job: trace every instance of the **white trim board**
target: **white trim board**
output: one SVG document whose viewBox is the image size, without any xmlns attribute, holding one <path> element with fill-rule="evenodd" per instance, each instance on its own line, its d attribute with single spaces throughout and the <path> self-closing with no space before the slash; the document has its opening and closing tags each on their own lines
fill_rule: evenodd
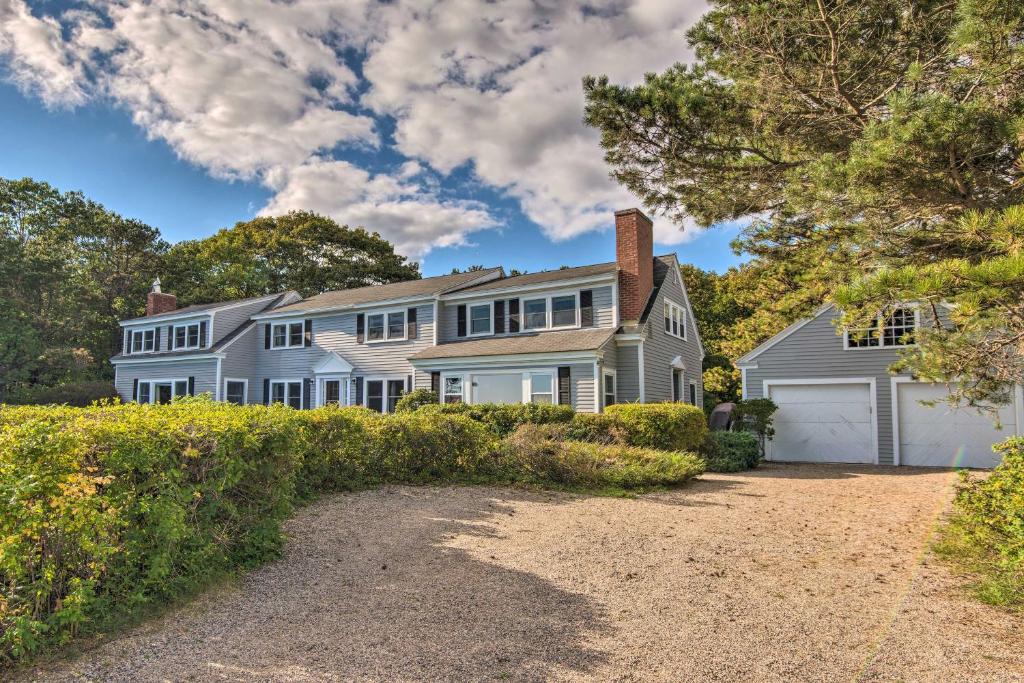
<svg viewBox="0 0 1024 683">
<path fill-rule="evenodd" d="M 878 465 L 880 461 L 879 428 L 878 421 L 876 377 L 842 377 L 840 378 L 787 379 L 770 379 L 763 380 L 763 398 L 770 398 L 770 386 L 824 385 L 847 384 L 869 384 L 869 399 L 872 427 L 872 444 L 874 452 L 874 464 Z M 766 445 L 766 459 L 773 460 L 773 444 L 770 439 Z"/>
</svg>

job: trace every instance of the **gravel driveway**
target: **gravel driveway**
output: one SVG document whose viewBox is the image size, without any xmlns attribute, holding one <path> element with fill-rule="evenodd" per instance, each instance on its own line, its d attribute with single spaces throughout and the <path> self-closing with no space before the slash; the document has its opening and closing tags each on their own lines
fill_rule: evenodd
<svg viewBox="0 0 1024 683">
<path fill-rule="evenodd" d="M 482 488 L 395 488 L 327 498 L 301 512 L 287 525 L 291 539 L 285 559 L 249 574 L 238 586 L 216 590 L 164 618 L 89 651 L 75 660 L 26 673 L 35 680 L 198 681 L 620 680 L 637 681 L 1024 681 L 1024 622 L 964 597 L 955 579 L 925 551 L 928 534 L 949 501 L 955 479 L 951 472 L 867 467 L 774 464 L 739 475 L 709 475 L 681 490 L 629 500 Z"/>
</svg>

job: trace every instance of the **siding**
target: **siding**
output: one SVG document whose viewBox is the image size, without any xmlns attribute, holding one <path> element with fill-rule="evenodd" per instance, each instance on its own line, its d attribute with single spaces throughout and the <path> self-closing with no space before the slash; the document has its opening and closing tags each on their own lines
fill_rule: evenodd
<svg viewBox="0 0 1024 683">
<path fill-rule="evenodd" d="M 842 336 L 838 334 L 833 322 L 836 317 L 835 309 L 830 309 L 755 358 L 756 368 L 748 368 L 745 373 L 745 391 L 748 398 L 764 398 L 763 384 L 764 380 L 872 377 L 876 379 L 876 393 L 879 457 L 880 464 L 893 464 L 893 446 L 890 374 L 887 368 L 898 358 L 899 350 L 882 348 L 845 350 Z"/>
<path fill-rule="evenodd" d="M 644 363 L 644 397 L 646 402 L 670 401 L 672 397 L 671 380 L 671 362 L 677 356 L 681 356 L 685 365 L 684 376 L 684 399 L 688 401 L 689 384 L 694 383 L 696 387 L 697 406 L 703 406 L 702 360 L 694 319 L 687 313 L 685 341 L 664 331 L 664 302 L 666 298 L 687 309 L 688 298 L 672 269 L 677 267 L 673 260 L 669 260 L 667 273 L 646 325 L 646 338 L 643 345 Z"/>
<path fill-rule="evenodd" d="M 415 386 L 429 386 L 429 374 L 416 372 L 407 358 L 433 344 L 433 302 L 417 305 L 418 332 L 416 340 L 367 344 L 356 342 L 356 311 L 313 318 L 313 346 L 293 349 L 268 350 L 264 348 L 265 322 L 257 325 L 253 343 L 255 347 L 254 375 L 250 382 L 250 402 L 258 403 L 263 401 L 263 379 L 313 378 L 313 367 L 329 353 L 336 352 L 353 366 L 353 377 L 377 375 L 415 376 Z M 228 349 L 231 354 L 242 341 L 241 340 Z"/>
<path fill-rule="evenodd" d="M 123 401 L 133 401 L 132 391 L 134 380 L 180 379 L 195 378 L 195 394 L 209 393 L 213 396 L 215 389 L 216 359 L 186 360 L 133 364 L 127 363 L 118 365 L 115 386 Z"/>
<path fill-rule="evenodd" d="M 633 344 L 619 346 L 617 350 L 617 398 L 620 403 L 639 401 L 639 384 L 638 345 Z"/>
<path fill-rule="evenodd" d="M 222 361 L 221 374 L 221 383 L 226 377 L 248 380 L 248 390 L 247 399 L 249 403 L 257 403 L 261 400 L 262 386 L 257 387 L 257 376 L 258 350 L 262 350 L 262 338 L 257 334 L 263 327 L 257 324 L 252 326 L 232 341 L 230 345 L 224 351 L 225 356 Z M 224 398 L 222 385 L 220 398 Z"/>
<path fill-rule="evenodd" d="M 470 300 L 442 301 L 440 307 L 441 323 L 439 329 L 439 343 L 458 340 L 457 329 L 457 306 L 486 303 L 497 300 L 506 300 L 510 298 L 528 299 L 546 296 L 552 293 L 577 292 L 589 288 L 567 289 L 558 285 L 539 290 L 530 290 L 519 295 L 505 294 L 497 299 L 493 296 Z M 612 286 L 607 285 L 592 288 L 595 327 L 612 327 L 615 323 L 614 319 L 615 315 Z M 508 313 L 506 305 L 505 317 L 505 329 L 508 330 Z"/>
</svg>

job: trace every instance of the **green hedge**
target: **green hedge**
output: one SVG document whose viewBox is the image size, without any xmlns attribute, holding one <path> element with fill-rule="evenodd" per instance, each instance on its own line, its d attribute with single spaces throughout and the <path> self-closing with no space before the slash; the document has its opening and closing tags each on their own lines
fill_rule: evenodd
<svg viewBox="0 0 1024 683">
<path fill-rule="evenodd" d="M 60 405 L 64 404 L 77 407 L 86 407 L 97 401 L 105 399 L 114 399 L 119 396 L 112 383 L 105 381 L 80 381 L 49 387 L 28 387 L 9 390 L 3 397 L 3 402 L 12 405 Z"/>
<path fill-rule="evenodd" d="M 954 512 L 941 532 L 936 548 L 941 555 L 976 577 L 975 590 L 980 599 L 988 603 L 1024 610 L 1024 438 L 1015 437 L 995 446 L 995 450 L 1003 455 L 1002 463 L 986 478 L 974 478 L 966 472 L 961 472 L 961 482 L 954 503 Z"/>
<path fill-rule="evenodd" d="M 705 440 L 708 430 L 703 411 L 698 406 L 682 403 L 659 403 L 649 404 L 626 403 L 609 406 L 604 413 L 619 419 L 622 427 L 626 432 L 626 437 L 630 445 L 669 451 L 696 451 Z"/>
<path fill-rule="evenodd" d="M 464 415 L 485 425 L 496 435 L 502 437 L 509 435 L 523 424 L 538 424 L 569 423 L 576 414 L 570 405 L 526 404 L 482 404 L 470 405 L 462 403 L 425 405 L 418 410 L 428 413 L 452 415 Z"/>
<path fill-rule="evenodd" d="M 759 442 L 756 436 L 749 432 L 739 432 L 716 431 L 710 433 L 701 452 L 707 463 L 707 470 L 714 472 L 735 472 L 752 469 L 758 466 L 761 458 Z"/>
</svg>

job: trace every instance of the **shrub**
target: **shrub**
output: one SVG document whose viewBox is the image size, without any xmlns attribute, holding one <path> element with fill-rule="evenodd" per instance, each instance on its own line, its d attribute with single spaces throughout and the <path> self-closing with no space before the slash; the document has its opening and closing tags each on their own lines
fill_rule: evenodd
<svg viewBox="0 0 1024 683">
<path fill-rule="evenodd" d="M 694 451 L 702 444 L 708 431 L 703 411 L 698 406 L 682 403 L 661 403 L 649 404 L 626 403 L 609 406 L 604 413 L 618 418 L 630 445 L 669 451 Z"/>
<path fill-rule="evenodd" d="M 458 403 L 454 404 L 437 404 L 420 407 L 421 412 L 464 415 L 484 424 L 495 434 L 500 437 L 508 436 L 522 424 L 540 424 L 567 423 L 571 421 L 575 414 L 571 406 L 527 403 L 528 404 L 478 404 L 472 405 Z"/>
<path fill-rule="evenodd" d="M 58 405 L 64 404 L 77 407 L 86 407 L 97 401 L 107 399 L 115 399 L 119 396 L 112 383 L 104 381 L 78 381 L 50 387 L 41 386 L 12 389 L 4 396 L 4 402 L 13 405 L 45 405 L 49 404 Z"/>
<path fill-rule="evenodd" d="M 368 421 L 378 418 L 377 413 L 362 407 L 337 407 L 329 406 L 315 410 L 295 412 L 295 419 L 302 425 L 301 440 L 297 445 L 300 455 L 300 464 L 297 471 L 296 490 L 300 499 L 306 500 L 323 491 L 345 491 L 354 490 L 380 482 L 380 477 L 371 463 L 370 435 L 366 427 Z"/>
<path fill-rule="evenodd" d="M 974 478 L 966 472 L 961 472 L 961 481 L 955 498 L 953 514 L 940 533 L 936 548 L 939 553 L 960 568 L 975 576 L 974 589 L 979 598 L 988 603 L 1019 609 L 1024 608 L 1024 437 L 1014 437 L 993 447 L 1004 455 L 1001 464 L 986 478 Z"/>
<path fill-rule="evenodd" d="M 431 405 L 438 404 L 438 396 L 435 392 L 425 389 L 417 389 L 413 391 L 405 394 L 397 401 L 395 412 L 405 412 L 414 411 L 425 405 Z"/>
<path fill-rule="evenodd" d="M 606 445 L 576 441 L 563 441 L 552 437 L 565 430 L 564 426 L 542 426 L 526 424 L 522 426 L 504 442 L 503 454 L 505 469 L 521 480 L 576 488 L 612 487 L 622 489 L 640 489 L 682 484 L 703 472 L 704 466 L 700 458 L 691 453 L 667 452 L 621 445 Z"/>
<path fill-rule="evenodd" d="M 588 442 L 608 445 L 613 444 L 626 445 L 626 432 L 622 424 L 622 419 L 616 415 L 610 414 L 578 413 L 564 427 L 561 434 L 562 439 Z"/>
<path fill-rule="evenodd" d="M 716 431 L 710 433 L 701 452 L 707 463 L 707 470 L 714 472 L 736 472 L 751 469 L 757 467 L 761 458 L 760 450 L 757 438 L 749 432 L 734 432 Z"/>
<path fill-rule="evenodd" d="M 745 430 L 753 433 L 758 440 L 761 456 L 765 456 L 765 442 L 774 436 L 773 417 L 778 408 L 774 402 L 767 398 L 745 399 L 736 403 L 733 412 L 734 419 L 738 429 Z"/>
</svg>

